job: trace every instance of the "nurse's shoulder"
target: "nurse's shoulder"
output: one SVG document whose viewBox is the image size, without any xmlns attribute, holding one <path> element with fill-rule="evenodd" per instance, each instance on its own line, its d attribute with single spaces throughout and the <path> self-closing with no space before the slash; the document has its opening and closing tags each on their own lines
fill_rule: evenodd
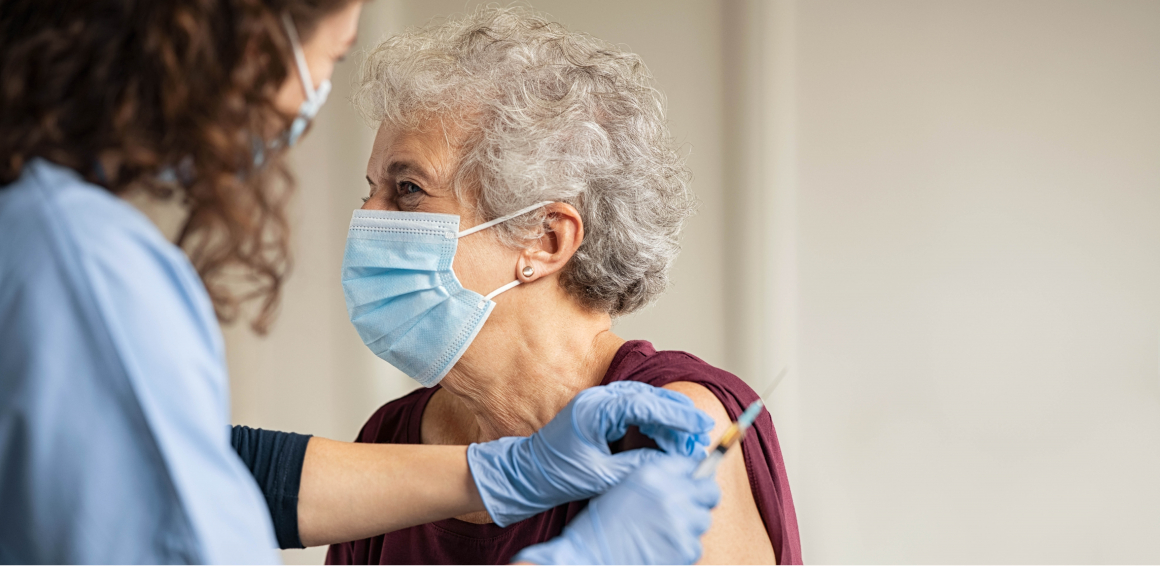
<svg viewBox="0 0 1160 566">
<path fill-rule="evenodd" d="M 35 311 L 20 324 L 29 325 L 51 324 L 54 319 L 66 319 L 97 334 L 91 338 L 103 347 L 129 351 L 130 357 L 150 355 L 142 332 L 158 320 L 168 321 L 158 338 L 182 338 L 190 347 L 184 350 L 203 358 L 196 345 L 203 345 L 215 362 L 224 361 L 224 348 L 211 303 L 198 276 L 181 250 L 166 240 L 153 223 L 132 205 L 101 187 L 89 183 L 73 170 L 36 158 L 28 163 L 16 183 L 0 189 L 0 310 L 17 297 L 24 304 L 7 307 Z M 223 373 L 215 387 L 224 402 L 227 388 Z"/>
<path fill-rule="evenodd" d="M 0 467 L 0 499 L 7 509 L 0 519 L 0 562 L 269 562 L 275 559 L 268 515 L 251 478 L 228 447 L 228 391 L 221 336 L 203 286 L 183 253 L 164 238 L 151 221 L 128 203 L 66 168 L 38 159 L 25 166 L 18 181 L 0 189 L 0 461 L 13 464 Z"/>
<path fill-rule="evenodd" d="M 64 268 L 57 276 L 82 277 L 99 263 L 110 259 L 122 270 L 125 262 L 151 257 L 151 263 L 172 264 L 180 270 L 188 269 L 188 262 L 177 248 L 165 240 L 150 220 L 129 204 L 101 187 L 91 184 L 71 169 L 38 158 L 30 161 L 24 168 L 19 179 L 10 185 L 0 188 L 0 259 L 8 275 L 27 280 L 45 273 L 36 270 L 58 263 Z M 145 252 L 145 257 L 136 257 L 135 252 Z"/>
</svg>

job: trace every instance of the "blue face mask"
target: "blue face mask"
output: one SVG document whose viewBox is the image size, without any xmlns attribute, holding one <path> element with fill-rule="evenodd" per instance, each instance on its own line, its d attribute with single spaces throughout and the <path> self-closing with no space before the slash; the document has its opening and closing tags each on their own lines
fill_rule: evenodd
<svg viewBox="0 0 1160 566">
<path fill-rule="evenodd" d="M 329 80 L 322 81 L 317 89 L 315 89 L 295 27 L 289 15 L 284 13 L 282 17 L 284 27 L 291 43 L 299 76 L 306 98 L 301 105 L 297 116 L 285 136 L 285 145 L 294 146 L 324 104 L 331 90 L 332 86 Z"/>
<path fill-rule="evenodd" d="M 325 103 L 332 88 L 331 82 L 325 79 L 315 90 L 296 29 L 290 16 L 284 13 L 282 17 L 282 22 L 292 47 L 300 81 L 306 98 L 300 106 L 298 114 L 287 131 L 269 143 L 254 135 L 253 140 L 253 159 L 255 166 L 260 167 L 265 163 L 267 149 L 272 150 L 295 145 Z M 169 183 L 180 182 L 189 186 L 193 181 L 193 173 L 191 163 L 188 158 L 176 168 L 166 167 L 159 175 L 159 180 Z M 107 183 L 103 169 L 98 161 L 96 165 L 98 178 Z"/>
<path fill-rule="evenodd" d="M 327 80 L 322 81 L 317 89 L 313 86 L 313 82 L 296 29 L 290 16 L 284 13 L 282 17 L 283 26 L 292 46 L 299 78 L 306 98 L 300 106 L 299 111 L 288 130 L 278 137 L 268 142 L 256 137 L 254 143 L 254 164 L 259 167 L 265 163 L 267 150 L 274 150 L 295 145 L 325 103 L 332 88 L 331 82 Z"/>
<path fill-rule="evenodd" d="M 540 203 L 458 233 L 459 217 L 455 215 L 412 212 L 358 210 L 354 212 L 349 229 L 342 271 L 342 282 L 349 316 L 363 341 L 375 354 L 428 388 L 437 384 L 457 362 L 483 326 L 496 304 L 490 299 L 520 284 L 518 278 L 485 296 L 462 287 L 452 269 L 458 239 L 547 205 L 551 201 Z"/>
</svg>

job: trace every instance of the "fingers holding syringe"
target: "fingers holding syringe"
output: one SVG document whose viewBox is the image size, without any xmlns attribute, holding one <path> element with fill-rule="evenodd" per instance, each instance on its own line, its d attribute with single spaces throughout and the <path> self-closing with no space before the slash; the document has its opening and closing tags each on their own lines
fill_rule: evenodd
<svg viewBox="0 0 1160 566">
<path fill-rule="evenodd" d="M 714 421 L 708 414 L 696 407 L 688 397 L 678 392 L 647 386 L 645 388 L 617 398 L 617 412 L 622 427 L 637 426 L 643 434 L 653 439 L 663 451 L 670 453 L 698 457 L 709 442 L 708 433 L 713 429 Z M 624 434 L 622 430 L 615 436 L 609 435 L 608 440 L 615 440 Z"/>
</svg>

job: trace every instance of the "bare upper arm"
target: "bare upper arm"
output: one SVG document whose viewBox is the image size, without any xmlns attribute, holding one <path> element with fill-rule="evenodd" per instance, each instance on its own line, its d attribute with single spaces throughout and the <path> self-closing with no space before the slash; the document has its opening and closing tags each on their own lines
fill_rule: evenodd
<svg viewBox="0 0 1160 566">
<path fill-rule="evenodd" d="M 776 556 L 755 502 L 741 450 L 733 449 L 723 460 L 717 472 L 717 480 L 722 492 L 721 502 L 712 514 L 712 525 L 702 538 L 704 552 L 698 564 L 776 564 Z M 716 440 L 729 425 L 731 421 L 724 407 L 714 394 L 702 385 L 690 382 L 674 382 L 663 387 L 684 394 L 691 398 L 696 406 L 710 415 L 716 422 L 711 438 Z"/>
</svg>

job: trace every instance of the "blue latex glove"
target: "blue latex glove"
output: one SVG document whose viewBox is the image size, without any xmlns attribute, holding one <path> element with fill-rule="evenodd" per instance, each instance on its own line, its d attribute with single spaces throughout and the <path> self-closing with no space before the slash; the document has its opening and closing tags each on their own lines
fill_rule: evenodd
<svg viewBox="0 0 1160 566">
<path fill-rule="evenodd" d="M 550 422 L 530 437 L 506 437 L 492 442 L 470 445 L 467 452 L 470 469 L 483 502 L 495 523 L 503 527 L 566 502 L 590 498 L 606 491 L 658 452 L 651 450 L 630 450 L 612 456 L 607 443 L 624 437 L 628 426 L 636 425 L 666 452 L 688 456 L 702 456 L 709 441 L 707 434 L 713 427 L 713 419 L 695 407 L 690 399 L 682 394 L 637 382 L 616 382 L 582 391 Z"/>
<path fill-rule="evenodd" d="M 560 536 L 548 542 L 526 548 L 515 557 L 514 562 L 532 562 L 538 564 L 693 564 L 700 556 L 703 549 L 699 538 L 710 526 L 710 511 L 719 502 L 721 494 L 714 476 L 695 480 L 692 475 L 698 460 L 681 456 L 664 455 L 654 452 L 655 457 L 608 492 L 589 501 L 588 507 L 571 521 Z"/>
</svg>

